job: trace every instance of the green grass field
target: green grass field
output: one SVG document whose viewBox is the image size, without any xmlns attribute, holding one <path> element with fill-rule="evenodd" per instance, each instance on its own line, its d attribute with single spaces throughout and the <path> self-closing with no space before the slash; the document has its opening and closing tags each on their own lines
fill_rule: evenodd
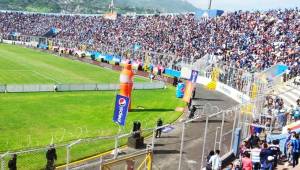
<svg viewBox="0 0 300 170">
<path fill-rule="evenodd" d="M 38 147 L 43 147 L 49 145 L 52 140 L 55 144 L 60 144 L 80 138 L 88 138 L 93 137 L 114 135 L 118 132 L 118 127 L 112 120 L 115 96 L 119 91 L 99 91 L 95 92 L 55 92 L 33 93 L 0 93 L 0 153 Z M 101 68 L 91 65 L 54 56 L 33 50 L 14 46 L 0 44 L 0 83 L 12 83 L 16 84 L 25 83 L 27 84 L 60 82 L 65 83 L 86 83 L 90 82 L 111 83 L 117 83 L 119 78 L 119 73 Z M 154 127 L 158 118 L 162 118 L 165 123 L 171 123 L 182 114 L 174 111 L 176 107 L 185 105 L 181 100 L 175 98 L 175 90 L 172 86 L 166 89 L 156 90 L 134 90 L 132 96 L 132 107 L 133 111 L 128 114 L 126 126 L 122 131 L 122 134 L 131 130 L 133 121 L 138 120 L 142 122 L 142 129 Z M 73 161 L 112 149 L 114 146 L 114 140 L 102 140 L 77 145 L 72 148 L 71 157 Z M 45 163 L 45 159 L 44 152 L 20 155 L 18 161 L 18 169 L 41 169 Z M 66 156 L 66 148 L 58 148 L 58 164 L 64 164 Z M 126 140 L 122 139 L 119 144 L 125 144 Z M 147 81 L 146 79 L 138 78 L 137 81 Z M 31 70 L 29 71 L 15 71 L 17 70 Z"/>
<path fill-rule="evenodd" d="M 0 44 L 0 84 L 36 84 L 59 83 L 119 83 L 119 74 L 118 72 L 106 69 L 96 66 L 81 62 L 59 57 L 49 54 L 41 52 L 31 49 L 24 48 L 17 46 L 8 45 L 4 44 Z M 135 82 L 148 81 L 148 80 L 140 78 L 135 78 Z"/>
</svg>

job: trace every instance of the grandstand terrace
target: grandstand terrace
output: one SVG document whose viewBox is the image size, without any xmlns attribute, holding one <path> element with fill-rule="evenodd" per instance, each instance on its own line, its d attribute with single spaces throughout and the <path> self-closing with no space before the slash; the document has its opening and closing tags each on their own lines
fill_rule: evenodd
<svg viewBox="0 0 300 170">
<path fill-rule="evenodd" d="M 298 56 L 300 47 L 299 42 L 300 26 L 299 22 L 300 18 L 299 10 L 297 9 L 276 10 L 272 10 L 264 12 L 246 12 L 240 11 L 231 13 L 227 13 L 222 16 L 199 21 L 193 14 L 163 15 L 141 16 L 119 16 L 115 21 L 107 20 L 102 16 L 37 14 L 17 12 L 0 12 L 0 33 L 4 38 L 13 32 L 17 32 L 23 35 L 42 36 L 53 27 L 62 29 L 54 38 L 73 42 L 75 47 L 85 43 L 90 48 L 96 50 L 106 50 L 111 49 L 114 53 L 126 56 L 126 52 L 131 49 L 137 44 L 142 51 L 148 51 L 166 54 L 171 54 L 167 57 L 158 57 L 151 60 L 154 64 L 179 70 L 181 61 L 191 63 L 202 57 L 206 54 L 217 55 L 219 59 L 223 61 L 225 65 L 237 68 L 243 68 L 254 71 L 257 70 L 263 70 L 277 63 L 283 63 L 293 67 L 299 60 Z M 293 68 L 293 70 L 299 70 L 299 68 Z M 139 58 L 137 54 L 134 58 Z"/>
</svg>

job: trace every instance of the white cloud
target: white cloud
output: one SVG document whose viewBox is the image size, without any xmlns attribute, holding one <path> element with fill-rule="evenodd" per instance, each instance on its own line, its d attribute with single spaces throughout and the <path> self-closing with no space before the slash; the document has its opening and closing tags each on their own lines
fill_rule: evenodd
<svg viewBox="0 0 300 170">
<path fill-rule="evenodd" d="M 287 8 L 291 8 L 300 7 L 300 0 L 212 0 L 212 8 L 214 9 L 233 10 L 260 10 L 275 9 L 280 8 L 282 9 Z M 186 0 L 198 7 L 202 9 L 206 9 L 208 8 L 209 0 Z"/>
</svg>

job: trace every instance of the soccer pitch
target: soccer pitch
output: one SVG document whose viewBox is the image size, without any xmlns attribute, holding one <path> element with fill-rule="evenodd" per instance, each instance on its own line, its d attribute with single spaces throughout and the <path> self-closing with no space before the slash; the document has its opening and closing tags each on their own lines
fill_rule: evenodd
<svg viewBox="0 0 300 170">
<path fill-rule="evenodd" d="M 118 127 L 112 120 L 115 98 L 116 94 L 120 91 L 96 91 L 94 92 L 53 92 L 31 93 L 0 93 L 0 113 L 1 117 L 0 122 L 0 153 L 7 151 L 23 150 L 27 148 L 44 147 L 48 145 L 53 141 L 56 145 L 80 138 L 86 138 L 115 135 L 118 131 Z M 120 73 L 84 63 L 54 56 L 53 55 L 17 46 L 0 44 L 0 84 L 30 84 L 41 83 L 45 84 L 50 83 L 118 83 Z M 130 132 L 132 128 L 132 122 L 138 120 L 142 122 L 142 129 L 154 127 L 158 118 L 162 118 L 165 124 L 175 121 L 182 113 L 174 111 L 176 107 L 184 106 L 184 103 L 179 99 L 175 98 L 175 88 L 168 86 L 168 89 L 150 90 L 134 90 L 132 94 L 132 107 L 133 111 L 128 114 L 125 128 L 122 131 L 122 133 Z M 114 146 L 114 140 L 103 141 L 75 146 L 72 150 L 71 157 L 72 161 L 80 159 L 112 149 Z M 40 169 L 44 166 L 45 158 L 44 153 L 21 155 L 18 159 L 18 169 Z M 65 164 L 66 152 L 65 148 L 58 148 L 58 164 Z M 141 78 L 136 78 L 135 81 L 148 81 L 147 79 Z M 125 144 L 126 140 L 121 140 L 120 145 Z"/>
<path fill-rule="evenodd" d="M 62 83 L 119 83 L 119 73 L 115 71 L 110 70 L 89 64 L 64 58 L 41 52 L 31 49 L 23 48 L 23 47 L 4 44 L 0 44 L 0 84 L 39 84 Z M 148 80 L 140 78 L 135 78 L 135 82 L 148 81 Z"/>
</svg>

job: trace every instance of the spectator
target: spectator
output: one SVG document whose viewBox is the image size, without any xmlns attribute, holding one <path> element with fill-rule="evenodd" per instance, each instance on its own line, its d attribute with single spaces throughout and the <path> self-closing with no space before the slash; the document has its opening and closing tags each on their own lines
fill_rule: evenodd
<svg viewBox="0 0 300 170">
<path fill-rule="evenodd" d="M 261 12 L 241 12 L 243 11 L 234 12 L 215 18 L 210 18 L 204 21 L 197 21 L 194 14 L 172 15 L 136 16 L 137 17 L 122 16 L 118 17 L 115 21 L 107 20 L 103 17 L 95 16 L 65 15 L 39 14 L 27 14 L 20 12 L 0 12 L 0 33 L 5 39 L 10 38 L 29 42 L 29 38 L 20 36 L 14 37 L 11 33 L 16 32 L 22 35 L 37 36 L 43 36 L 53 27 L 58 29 L 60 33 L 53 37 L 53 44 L 59 46 L 63 46 L 67 48 L 78 48 L 83 45 L 89 49 L 96 50 L 106 53 L 111 53 L 120 55 L 125 59 L 130 56 L 132 60 L 142 60 L 143 51 L 150 51 L 148 55 L 151 59 L 152 64 L 157 66 L 168 67 L 178 70 L 181 68 L 182 64 L 194 62 L 206 55 L 213 56 L 226 72 L 219 77 L 225 82 L 243 91 L 245 79 L 242 76 L 244 72 L 251 71 L 261 71 L 267 69 L 276 64 L 281 63 L 286 64 L 289 68 L 287 78 L 289 79 L 299 75 L 299 29 L 300 25 L 298 21 L 300 17 L 298 9 L 287 9 L 285 10 L 273 10 Z"/>
<path fill-rule="evenodd" d="M 260 154 L 261 150 L 259 146 L 257 145 L 256 144 L 252 150 L 251 148 L 251 158 L 254 169 L 255 170 L 260 170 Z"/>
<path fill-rule="evenodd" d="M 248 151 L 249 147 L 249 142 L 247 141 L 243 141 L 241 145 L 239 151 L 240 149 L 240 153 L 242 157 L 245 153 L 246 152 Z"/>
<path fill-rule="evenodd" d="M 277 167 L 278 159 L 280 155 L 279 140 L 273 140 L 272 143 L 273 144 L 269 146 L 269 150 L 271 150 L 272 154 L 272 155 L 274 158 L 274 162 L 273 166 L 274 165 L 273 167 L 275 168 Z"/>
<path fill-rule="evenodd" d="M 264 142 L 263 147 L 261 150 L 260 155 L 261 169 L 264 170 L 272 170 L 273 166 L 272 168 L 272 163 L 273 159 L 271 158 L 272 156 L 272 152 L 268 149 L 268 145 L 265 143 Z"/>
<path fill-rule="evenodd" d="M 292 159 L 293 169 L 297 164 L 298 166 L 298 161 L 300 150 L 300 146 L 299 135 L 297 134 L 295 134 L 292 138 L 290 142 L 291 143 L 292 151 Z"/>
<path fill-rule="evenodd" d="M 224 169 L 227 170 L 234 170 L 234 166 L 233 163 L 231 163 Z"/>
<path fill-rule="evenodd" d="M 299 120 L 300 120 L 300 112 L 299 107 L 296 107 L 293 113 L 293 115 L 295 122 Z"/>
<path fill-rule="evenodd" d="M 244 157 L 242 159 L 242 170 L 252 170 L 253 164 L 252 166 L 252 162 L 250 158 L 250 154 L 247 152 L 246 152 Z"/>
<path fill-rule="evenodd" d="M 46 170 L 54 170 L 55 168 L 55 161 L 57 160 L 57 156 L 55 146 L 53 145 L 51 145 L 46 154 L 47 163 L 46 166 Z"/>
<path fill-rule="evenodd" d="M 9 160 L 8 165 L 9 170 L 17 170 L 17 156 L 18 155 L 14 154 L 13 153 L 12 158 L 13 159 Z"/>
<path fill-rule="evenodd" d="M 253 147 L 259 145 L 259 139 L 258 135 L 260 134 L 256 133 L 252 135 L 251 136 L 249 140 L 249 141 L 251 148 L 255 148 Z"/>
<path fill-rule="evenodd" d="M 157 122 L 157 126 L 156 133 L 155 137 L 158 138 L 162 137 L 161 136 L 162 129 L 161 126 L 163 126 L 163 122 L 160 117 Z"/>
<path fill-rule="evenodd" d="M 209 159 L 209 164 L 213 165 L 212 166 L 212 170 L 221 170 L 222 160 L 221 162 L 221 157 L 219 156 L 220 152 L 220 150 L 216 150 L 215 153 L 215 155 L 211 156 L 210 161 Z"/>
<path fill-rule="evenodd" d="M 207 155 L 206 164 L 206 170 L 211 170 L 212 168 L 212 164 L 209 162 L 211 157 L 215 154 L 214 151 L 210 151 L 208 157 Z"/>
</svg>

